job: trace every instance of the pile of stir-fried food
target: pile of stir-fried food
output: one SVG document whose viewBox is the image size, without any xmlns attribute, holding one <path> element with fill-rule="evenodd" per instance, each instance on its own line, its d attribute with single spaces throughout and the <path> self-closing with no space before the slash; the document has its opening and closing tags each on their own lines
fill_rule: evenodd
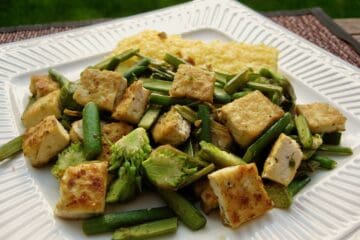
<svg viewBox="0 0 360 240">
<path fill-rule="evenodd" d="M 290 208 L 293 196 L 310 181 L 310 177 L 317 169 L 333 169 L 337 163 L 326 155 L 352 155 L 351 149 L 340 146 L 341 132 L 345 130 L 346 118 L 335 108 L 325 103 L 297 104 L 294 90 L 289 80 L 272 69 L 264 68 L 244 68 L 236 74 L 227 74 L 213 70 L 211 65 L 198 65 L 192 59 L 166 52 L 161 60 L 143 54 L 142 49 L 127 49 L 83 70 L 78 81 L 70 81 L 55 69 L 50 69 L 46 75 L 31 76 L 30 89 L 32 97 L 21 118 L 26 130 L 24 134 L 1 147 L 0 152 L 1 161 L 22 149 L 26 157 L 35 168 L 52 164 L 52 174 L 58 179 L 60 186 L 60 198 L 54 211 L 58 217 L 71 219 L 90 218 L 83 221 L 83 231 L 88 235 L 106 232 L 114 232 L 113 239 L 142 239 L 176 231 L 179 220 L 192 230 L 199 230 L 205 226 L 206 219 L 201 211 L 194 204 L 199 201 L 203 212 L 219 211 L 222 223 L 233 228 L 262 215 L 274 207 Z M 155 191 L 168 206 L 105 214 L 105 206 L 109 204 L 121 204 L 137 197 L 145 191 Z M 167 38 L 163 32 L 158 38 Z"/>
</svg>

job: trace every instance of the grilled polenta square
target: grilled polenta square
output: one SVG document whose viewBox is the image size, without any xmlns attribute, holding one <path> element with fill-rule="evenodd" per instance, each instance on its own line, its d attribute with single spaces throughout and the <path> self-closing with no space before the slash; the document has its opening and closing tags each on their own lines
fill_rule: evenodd
<svg viewBox="0 0 360 240">
<path fill-rule="evenodd" d="M 70 142 L 70 138 L 68 133 L 56 118 L 55 116 L 51 115 L 42 120 L 41 122 L 34 126 L 27 129 L 24 136 L 22 147 L 25 157 L 29 158 L 33 167 L 40 167 L 47 164 L 56 154 L 65 148 Z"/>
<path fill-rule="evenodd" d="M 220 112 L 220 117 L 229 129 L 236 142 L 242 147 L 247 147 L 269 127 L 284 115 L 284 111 L 278 106 L 273 103 L 265 96 L 261 92 L 256 90 L 241 98 L 235 100 L 221 107 Z"/>
<path fill-rule="evenodd" d="M 121 120 L 133 124 L 137 124 L 140 120 L 144 113 L 148 102 L 148 99 L 150 95 L 150 91 L 144 88 L 142 81 L 138 80 L 130 85 L 127 89 L 123 97 L 117 104 L 111 117 L 117 120 Z"/>
<path fill-rule="evenodd" d="M 267 211 L 272 208 L 272 202 L 266 192 L 261 179 L 259 175 L 255 163 L 250 164 L 227 167 L 216 171 L 208 175 L 210 185 L 218 199 L 220 209 L 220 213 L 224 224 L 228 225 L 233 228 L 237 228 L 242 224 L 265 213 Z"/>
<path fill-rule="evenodd" d="M 344 131 L 345 129 L 346 117 L 340 112 L 336 109 L 328 104 L 324 103 L 312 103 L 314 104 L 309 104 L 297 105 L 297 113 L 304 115 L 308 123 L 310 129 L 312 133 L 319 133 L 340 131 Z"/>
<path fill-rule="evenodd" d="M 103 213 L 105 209 L 105 200 L 107 180 L 107 169 L 108 163 L 104 161 L 102 162 L 97 162 L 83 163 L 75 166 L 71 166 L 66 169 L 60 183 L 60 199 L 57 204 L 54 213 L 58 216 L 64 218 L 76 219 L 85 218 L 95 214 Z"/>
<path fill-rule="evenodd" d="M 213 102 L 214 85 L 215 81 L 215 77 L 214 73 L 209 72 L 193 66 L 187 64 L 183 64 L 179 66 L 179 67 L 175 75 L 173 83 L 169 93 L 171 97 L 179 97 L 190 98 L 202 101 Z"/>
<path fill-rule="evenodd" d="M 95 102 L 99 108 L 103 110 L 112 111 L 115 103 L 117 99 L 121 98 L 127 86 L 127 81 L 121 74 L 117 72 L 104 70 L 102 71 L 95 69 L 85 69 L 81 74 L 80 83 L 75 92 L 73 97 L 75 101 L 81 105 L 85 105 L 89 102 Z"/>
</svg>

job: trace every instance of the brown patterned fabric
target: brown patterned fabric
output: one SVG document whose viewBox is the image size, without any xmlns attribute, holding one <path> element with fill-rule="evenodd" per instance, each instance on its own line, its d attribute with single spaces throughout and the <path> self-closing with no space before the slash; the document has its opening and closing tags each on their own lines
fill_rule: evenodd
<svg viewBox="0 0 360 240">
<path fill-rule="evenodd" d="M 275 16 L 271 17 L 272 20 L 288 29 L 304 38 L 326 50 L 336 55 L 354 65 L 360 67 L 360 55 L 355 52 L 353 48 L 333 34 L 325 27 L 321 24 L 315 16 L 308 14 L 307 15 L 291 16 Z"/>
<path fill-rule="evenodd" d="M 276 14 L 272 16 L 270 13 L 269 18 L 293 32 L 334 54 L 354 65 L 360 68 L 360 55 L 347 43 L 336 36 L 313 15 L 315 13 L 308 12 L 301 14 L 297 13 L 293 15 L 288 13 L 283 15 Z M 46 25 L 24 26 L 9 28 L 0 28 L 0 44 L 31 38 L 64 31 L 91 24 L 104 21 L 103 19 L 87 22 L 78 22 L 50 24 Z"/>
</svg>

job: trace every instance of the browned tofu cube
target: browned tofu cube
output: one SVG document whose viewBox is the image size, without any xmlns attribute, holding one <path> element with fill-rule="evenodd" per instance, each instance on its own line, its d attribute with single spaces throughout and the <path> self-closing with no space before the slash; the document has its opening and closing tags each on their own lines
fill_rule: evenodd
<svg viewBox="0 0 360 240">
<path fill-rule="evenodd" d="M 113 111 L 116 100 L 120 98 L 123 94 L 127 86 L 127 81 L 120 73 L 112 71 L 102 71 L 95 69 L 85 69 L 81 74 L 80 83 L 75 92 L 73 97 L 75 101 L 82 105 L 85 105 L 89 102 L 95 102 L 100 109 L 109 111 Z"/>
<path fill-rule="evenodd" d="M 102 145 L 103 143 L 102 151 L 98 158 L 100 160 L 105 161 L 109 161 L 111 156 L 111 149 L 110 151 L 111 144 L 116 142 L 121 138 L 129 133 L 133 130 L 132 126 L 124 122 L 113 122 L 111 123 L 103 124 L 101 128 L 102 134 Z"/>
<path fill-rule="evenodd" d="M 211 130 L 211 140 L 213 144 L 223 150 L 228 150 L 231 146 L 233 142 L 233 139 L 227 127 L 215 121 L 212 121 Z"/>
<path fill-rule="evenodd" d="M 32 166 L 36 167 L 40 167 L 47 164 L 54 156 L 62 150 L 69 144 L 70 138 L 68 133 L 56 118 L 52 115 L 47 117 L 40 122 L 36 125 L 26 130 L 24 136 L 22 148 L 25 156 L 30 159 Z"/>
<path fill-rule="evenodd" d="M 127 88 L 125 93 L 122 99 L 118 102 L 116 107 L 113 112 L 112 117 L 117 120 L 121 120 L 133 124 L 137 124 L 140 120 L 145 111 L 148 101 L 150 95 L 150 91 L 143 87 L 142 81 L 138 80 L 132 84 Z"/>
<path fill-rule="evenodd" d="M 156 123 L 152 130 L 152 135 L 156 143 L 165 144 L 170 144 L 174 146 L 179 145 L 183 143 L 188 139 L 190 135 L 191 129 L 190 123 L 182 117 L 180 113 L 173 107 L 168 112 L 162 115 Z"/>
<path fill-rule="evenodd" d="M 312 133 L 326 133 L 338 131 L 344 131 L 345 129 L 346 118 L 343 114 L 333 107 L 328 104 L 324 103 L 315 103 L 311 104 L 297 105 L 297 113 L 304 115 L 308 123 L 310 129 Z"/>
<path fill-rule="evenodd" d="M 196 195 L 200 198 L 200 205 L 203 211 L 207 214 L 208 214 L 213 210 L 218 209 L 219 206 L 217 197 L 213 191 L 211 187 L 208 179 L 203 179 L 196 182 L 195 181 L 194 187 L 194 191 Z"/>
<path fill-rule="evenodd" d="M 251 164 L 247 164 L 223 168 L 208 175 L 210 181 L 210 185 L 218 199 L 221 214 L 223 222 L 233 228 L 237 228 L 243 223 L 262 215 L 272 208 L 272 202 L 266 192 L 261 179 L 258 173 L 256 165 L 253 163 Z"/>
<path fill-rule="evenodd" d="M 214 73 L 209 72 L 193 66 L 187 64 L 183 64 L 179 66 L 179 67 L 175 75 L 173 83 L 169 93 L 171 97 L 179 97 L 190 98 L 202 101 L 213 102 L 214 86 L 215 81 L 215 77 Z"/>
<path fill-rule="evenodd" d="M 51 92 L 55 91 L 55 90 L 59 89 L 59 84 L 51 79 L 51 77 L 47 75 L 35 75 L 31 76 L 30 90 L 33 96 L 34 96 L 37 98 L 43 97 L 44 96 Z"/>
<path fill-rule="evenodd" d="M 27 128 L 31 127 L 37 124 L 42 121 L 45 117 L 53 115 L 58 119 L 61 117 L 60 91 L 60 90 L 56 90 L 44 96 L 39 98 L 25 110 L 23 114 L 21 119 L 24 126 Z"/>
<path fill-rule="evenodd" d="M 237 99 L 232 102 L 225 105 L 220 109 L 220 117 L 225 123 L 225 124 L 229 129 L 236 142 L 242 147 L 247 147 L 269 127 L 284 115 L 284 111 L 278 106 L 273 103 L 259 91 L 254 91 L 241 98 Z"/>
<path fill-rule="evenodd" d="M 95 214 L 103 213 L 105 209 L 105 201 L 107 181 L 107 169 L 108 163 L 104 161 L 102 162 L 94 162 L 84 163 L 66 168 L 65 172 L 60 181 L 60 198 L 56 206 L 54 213 L 58 216 L 63 218 L 76 219 L 86 218 Z"/>
</svg>

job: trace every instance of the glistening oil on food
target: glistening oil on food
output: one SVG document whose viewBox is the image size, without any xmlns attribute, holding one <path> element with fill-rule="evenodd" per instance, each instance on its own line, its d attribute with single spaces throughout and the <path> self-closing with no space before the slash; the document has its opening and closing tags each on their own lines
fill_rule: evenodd
<svg viewBox="0 0 360 240">
<path fill-rule="evenodd" d="M 32 95 L 21 119 L 26 130 L 24 134 L 14 139 L 0 148 L 0 159 L 3 160 L 22 150 L 26 159 L 35 169 L 50 165 L 52 175 L 58 180 L 60 196 L 54 210 L 54 215 L 59 218 L 70 219 L 83 219 L 81 231 L 88 235 L 112 232 L 112 239 L 144 239 L 176 232 L 178 227 L 187 227 L 194 231 L 204 229 L 207 214 L 217 214 L 219 223 L 234 229 L 249 221 L 254 221 L 273 208 L 289 209 L 295 194 L 302 190 L 319 169 L 331 170 L 336 167 L 336 162 L 328 156 L 335 155 L 352 155 L 351 149 L 341 145 L 341 134 L 345 131 L 346 119 L 340 111 L 326 103 L 318 102 L 303 104 L 296 101 L 296 92 L 291 82 L 277 70 L 278 51 L 268 46 L 216 41 L 208 43 L 196 40 L 187 40 L 177 36 L 155 31 L 145 31 L 120 41 L 115 50 L 102 61 L 83 70 L 77 80 L 70 80 L 54 68 L 29 78 L 29 90 Z M 161 207 L 112 212 L 107 210 L 108 206 L 119 205 L 133 201 L 146 191 L 157 194 L 167 204 Z"/>
</svg>

